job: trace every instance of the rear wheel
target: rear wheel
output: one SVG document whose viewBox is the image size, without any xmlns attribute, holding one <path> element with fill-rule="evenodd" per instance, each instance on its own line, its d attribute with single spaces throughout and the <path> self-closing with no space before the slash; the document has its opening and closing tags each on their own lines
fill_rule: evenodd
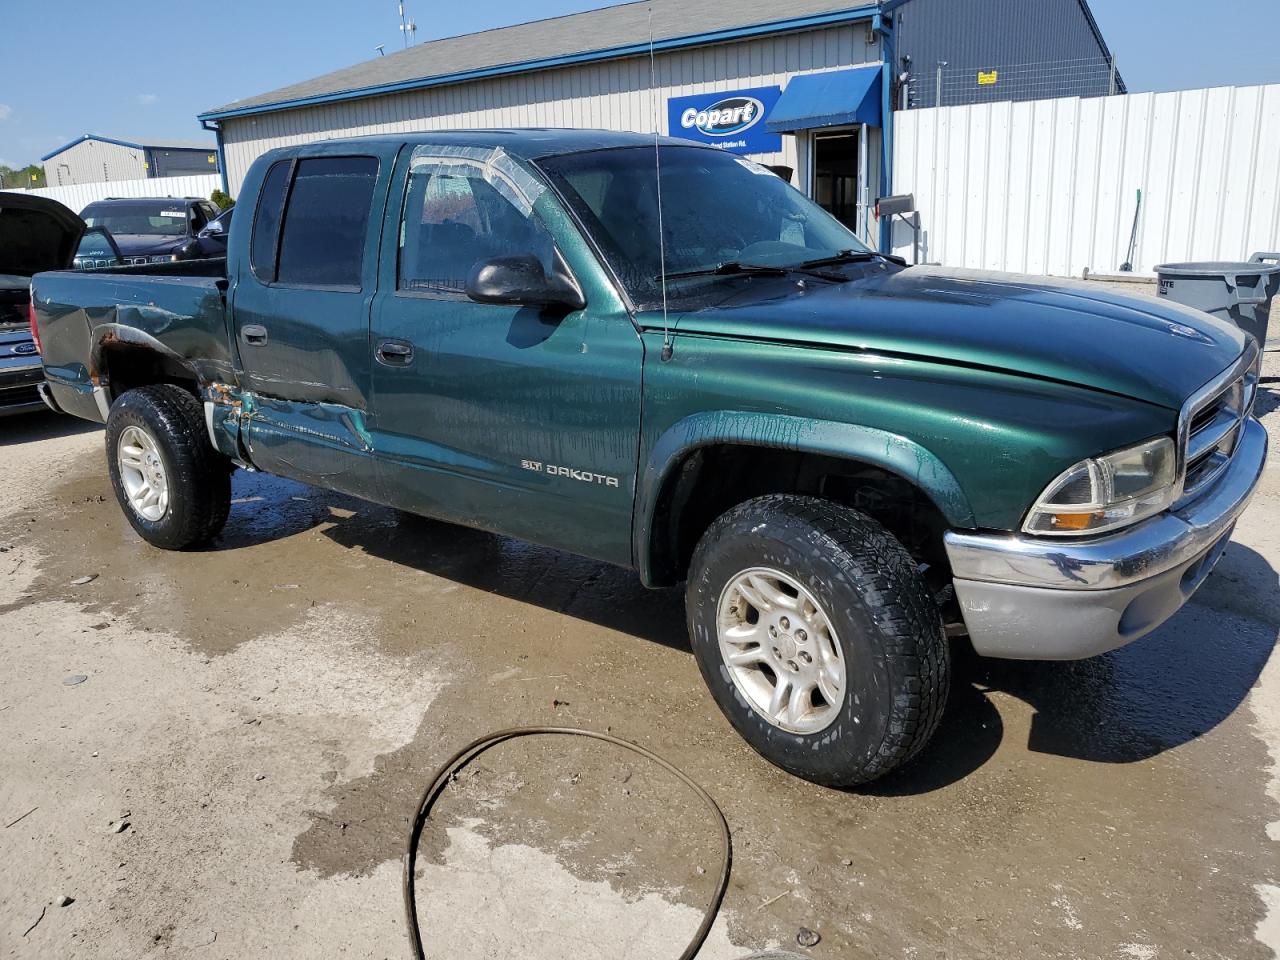
<svg viewBox="0 0 1280 960">
<path fill-rule="evenodd" d="M 911 759 L 933 735 L 944 706 L 949 682 L 949 653 L 939 613 L 909 554 L 880 524 L 852 508 L 817 499 L 786 495 L 763 497 L 735 507 L 712 524 L 695 550 L 688 583 L 687 610 L 692 643 L 702 673 L 719 706 L 742 736 L 767 759 L 791 773 L 824 785 L 851 786 L 878 778 Z"/>
<path fill-rule="evenodd" d="M 206 542 L 220 531 L 229 513 L 231 462 L 212 447 L 204 427 L 200 404 L 192 394 L 173 384 L 160 384 L 127 391 L 113 403 L 107 423 L 106 448 L 109 473 L 118 500 L 130 524 L 148 542 L 161 548 L 180 550 Z"/>
</svg>

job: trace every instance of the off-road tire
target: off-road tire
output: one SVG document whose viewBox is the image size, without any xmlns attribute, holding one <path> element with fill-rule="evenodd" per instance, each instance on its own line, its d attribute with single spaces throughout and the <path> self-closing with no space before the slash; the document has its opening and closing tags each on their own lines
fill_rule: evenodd
<svg viewBox="0 0 1280 960">
<path fill-rule="evenodd" d="M 949 649 L 939 612 L 916 565 L 902 545 L 879 523 L 853 508 L 820 499 L 791 495 L 770 495 L 739 504 L 714 521 L 697 544 L 691 563 L 686 596 L 687 616 L 693 650 L 706 683 L 722 711 L 743 738 L 767 760 L 801 778 L 827 786 L 850 787 L 881 777 L 912 759 L 932 737 L 943 712 L 949 688 Z M 742 571 L 755 567 L 773 568 L 803 584 L 824 609 L 836 633 L 847 674 L 842 705 L 829 727 L 809 735 L 787 732 L 758 713 L 738 690 L 722 657 L 717 630 L 717 611 L 724 586 Z"/>
<path fill-rule="evenodd" d="M 125 516 L 144 541 L 163 549 L 182 550 L 204 544 L 221 531 L 230 511 L 232 463 L 212 446 L 205 427 L 201 405 L 193 394 L 174 384 L 158 384 L 126 391 L 113 402 L 107 422 L 105 439 L 107 462 L 112 485 Z M 117 453 L 121 433 L 129 426 L 139 427 L 155 441 L 163 464 L 169 490 L 169 507 L 158 520 L 147 520 L 131 507 L 122 483 Z"/>
</svg>

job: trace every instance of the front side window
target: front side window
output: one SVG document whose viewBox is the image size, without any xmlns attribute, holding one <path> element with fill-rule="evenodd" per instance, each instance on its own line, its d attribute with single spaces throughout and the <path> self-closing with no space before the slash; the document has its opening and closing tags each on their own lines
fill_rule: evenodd
<svg viewBox="0 0 1280 960">
<path fill-rule="evenodd" d="M 665 273 L 699 275 L 669 280 L 668 293 L 676 303 L 691 306 L 708 296 L 709 288 L 737 282 L 741 277 L 715 274 L 716 267 L 726 264 L 786 268 L 848 252 L 869 253 L 869 248 L 834 217 L 764 167 L 723 152 L 695 147 L 665 146 L 661 148 L 661 202 L 665 241 Z M 553 181 L 594 237 L 633 302 L 643 310 L 662 304 L 657 178 L 654 147 L 636 147 L 593 151 L 547 158 L 537 164 Z"/>
<path fill-rule="evenodd" d="M 298 162 L 281 229 L 276 281 L 284 284 L 359 290 L 375 184 L 378 173 L 378 160 L 373 157 L 324 157 L 303 159 Z"/>
<path fill-rule="evenodd" d="M 462 159 L 436 160 L 425 158 L 414 161 L 407 184 L 399 263 L 398 289 L 446 295 L 462 295 L 469 275 L 476 264 L 495 257 L 533 254 L 541 260 L 545 269 L 551 270 L 554 253 L 553 241 L 513 186 L 502 180 L 483 164 Z"/>
</svg>

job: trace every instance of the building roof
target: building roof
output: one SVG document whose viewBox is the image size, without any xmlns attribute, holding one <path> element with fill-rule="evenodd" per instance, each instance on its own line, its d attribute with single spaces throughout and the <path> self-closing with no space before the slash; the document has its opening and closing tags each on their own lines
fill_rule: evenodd
<svg viewBox="0 0 1280 960">
<path fill-rule="evenodd" d="M 458 82 L 486 77 L 646 53 L 652 36 L 654 50 L 669 50 L 871 17 L 879 8 L 879 2 L 852 0 L 645 0 L 423 43 L 312 79 L 207 111 L 199 119 L 212 120 Z"/>
<path fill-rule="evenodd" d="M 132 141 L 86 133 L 63 145 L 40 158 L 43 162 L 83 142 L 92 140 L 141 150 L 154 149 L 169 149 L 194 150 L 216 152 L 216 146 L 213 142 L 189 140 L 144 140 Z"/>
</svg>

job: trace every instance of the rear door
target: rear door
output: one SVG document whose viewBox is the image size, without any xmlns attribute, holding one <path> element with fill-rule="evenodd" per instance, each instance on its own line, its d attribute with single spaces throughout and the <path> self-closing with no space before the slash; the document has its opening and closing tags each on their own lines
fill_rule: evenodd
<svg viewBox="0 0 1280 960">
<path fill-rule="evenodd" d="M 631 562 L 630 536 L 640 414 L 642 343 L 579 235 L 548 190 L 502 152 L 466 147 L 422 147 L 402 153 L 384 240 L 383 272 L 372 323 L 374 429 L 382 487 L 388 503 L 625 565 Z M 493 257 L 531 254 L 548 263 L 562 255 L 586 291 L 587 308 L 565 314 L 530 306 L 476 303 L 464 293 L 466 278 L 476 263 Z"/>
<path fill-rule="evenodd" d="M 277 161 L 265 172 L 250 233 L 248 257 L 240 257 L 232 302 L 233 330 L 242 364 L 245 387 L 253 392 L 256 409 L 248 422 L 247 443 L 253 463 L 271 472 L 369 497 L 376 497 L 372 450 L 365 424 L 370 386 L 369 317 L 378 281 L 378 251 L 387 187 L 396 151 L 370 145 L 370 149 L 320 148 Z"/>
</svg>

